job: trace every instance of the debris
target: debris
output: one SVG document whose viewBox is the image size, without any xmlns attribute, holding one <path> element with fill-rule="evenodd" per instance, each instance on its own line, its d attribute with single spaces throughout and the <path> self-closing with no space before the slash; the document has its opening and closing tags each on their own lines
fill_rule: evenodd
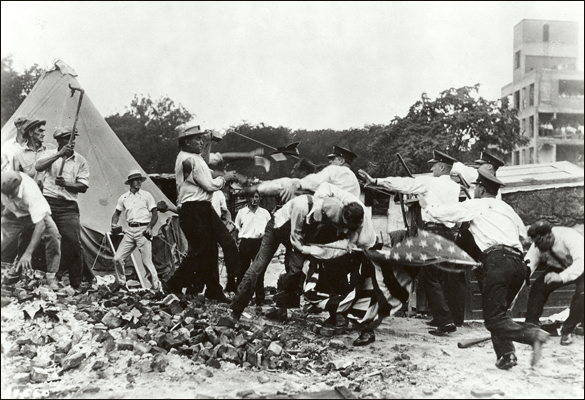
<svg viewBox="0 0 585 400">
<path fill-rule="evenodd" d="M 503 396 L 506 394 L 502 391 L 497 389 L 493 390 L 489 389 L 491 390 L 471 390 L 471 395 L 475 397 L 490 397 L 494 395 L 498 395 Z"/>
<path fill-rule="evenodd" d="M 66 371 L 72 369 L 77 368 L 86 357 L 86 353 L 75 353 L 74 355 L 68 356 L 62 360 L 61 365 L 62 365 L 62 369 L 60 373 L 61 374 Z"/>
</svg>

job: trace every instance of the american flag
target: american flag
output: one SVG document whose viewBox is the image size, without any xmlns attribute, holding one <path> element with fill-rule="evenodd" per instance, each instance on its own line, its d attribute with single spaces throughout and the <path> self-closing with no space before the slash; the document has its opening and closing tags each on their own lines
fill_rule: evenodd
<svg viewBox="0 0 585 400">
<path fill-rule="evenodd" d="M 417 237 L 409 237 L 390 248 L 385 247 L 380 250 L 368 250 L 366 253 L 369 258 L 374 261 L 380 261 L 388 264 L 392 264 L 404 266 L 422 266 L 438 264 L 451 264 L 451 270 L 456 265 L 475 267 L 481 265 L 454 243 L 451 241 L 439 235 L 422 230 L 419 230 Z"/>
</svg>

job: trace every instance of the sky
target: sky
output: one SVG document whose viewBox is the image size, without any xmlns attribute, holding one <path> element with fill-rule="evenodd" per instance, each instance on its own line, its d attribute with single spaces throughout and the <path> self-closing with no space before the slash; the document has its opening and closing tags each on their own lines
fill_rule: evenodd
<svg viewBox="0 0 585 400">
<path fill-rule="evenodd" d="M 523 19 L 579 21 L 580 52 L 577 67 L 583 72 L 583 2 L 554 1 L 534 2 L 287 2 L 31 2 L 1 1 L 1 57 L 12 54 L 15 69 L 20 72 L 34 64 L 49 68 L 56 59 L 61 59 L 77 72 L 80 85 L 103 116 L 125 112 L 135 95 L 157 99 L 165 96 L 189 110 L 204 129 L 223 130 L 243 122 L 308 130 L 357 128 L 372 124 L 387 124 L 396 116 L 403 117 L 425 91 L 432 99 L 448 88 L 480 84 L 480 95 L 489 100 L 499 99 L 502 87 L 512 81 L 513 28 Z"/>
</svg>

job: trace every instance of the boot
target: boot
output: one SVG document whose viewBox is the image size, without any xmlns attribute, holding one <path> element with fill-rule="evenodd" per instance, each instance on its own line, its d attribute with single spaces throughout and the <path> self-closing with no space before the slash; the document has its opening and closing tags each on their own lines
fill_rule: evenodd
<svg viewBox="0 0 585 400">
<path fill-rule="evenodd" d="M 59 285 L 56 277 L 56 273 L 47 273 L 46 276 L 46 281 L 47 285 L 51 290 L 55 291 L 59 290 Z"/>
<path fill-rule="evenodd" d="M 227 282 L 226 286 L 224 290 L 226 292 L 237 292 L 238 285 L 237 284 L 235 276 L 228 276 Z"/>
</svg>

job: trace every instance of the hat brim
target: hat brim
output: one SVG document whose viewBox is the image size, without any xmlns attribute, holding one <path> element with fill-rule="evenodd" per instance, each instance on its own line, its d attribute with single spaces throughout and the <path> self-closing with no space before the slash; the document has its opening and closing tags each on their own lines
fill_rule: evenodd
<svg viewBox="0 0 585 400">
<path fill-rule="evenodd" d="M 145 177 L 134 177 L 136 178 L 132 178 L 125 181 L 125 184 L 128 185 L 130 184 L 130 181 L 137 179 L 139 179 L 140 178 L 142 182 L 146 181 L 148 179 Z"/>
<path fill-rule="evenodd" d="M 485 164 L 489 163 L 488 161 L 481 159 L 479 160 L 475 160 L 474 163 L 479 164 Z"/>
<path fill-rule="evenodd" d="M 343 157 L 343 156 L 333 153 L 331 155 L 330 153 L 327 157 L 327 158 L 342 157 Z"/>
<path fill-rule="evenodd" d="M 189 138 L 194 136 L 198 136 L 203 135 L 206 133 L 204 132 L 198 132 L 196 133 L 186 134 L 177 138 L 179 140 Z"/>
<path fill-rule="evenodd" d="M 432 160 L 427 161 L 427 163 L 437 163 L 441 161 L 434 159 L 430 159 Z"/>
<path fill-rule="evenodd" d="M 46 125 L 46 121 L 44 120 L 39 120 L 35 122 L 34 122 L 25 128 L 24 132 L 27 133 L 31 130 L 39 126 L 43 126 Z"/>
</svg>

